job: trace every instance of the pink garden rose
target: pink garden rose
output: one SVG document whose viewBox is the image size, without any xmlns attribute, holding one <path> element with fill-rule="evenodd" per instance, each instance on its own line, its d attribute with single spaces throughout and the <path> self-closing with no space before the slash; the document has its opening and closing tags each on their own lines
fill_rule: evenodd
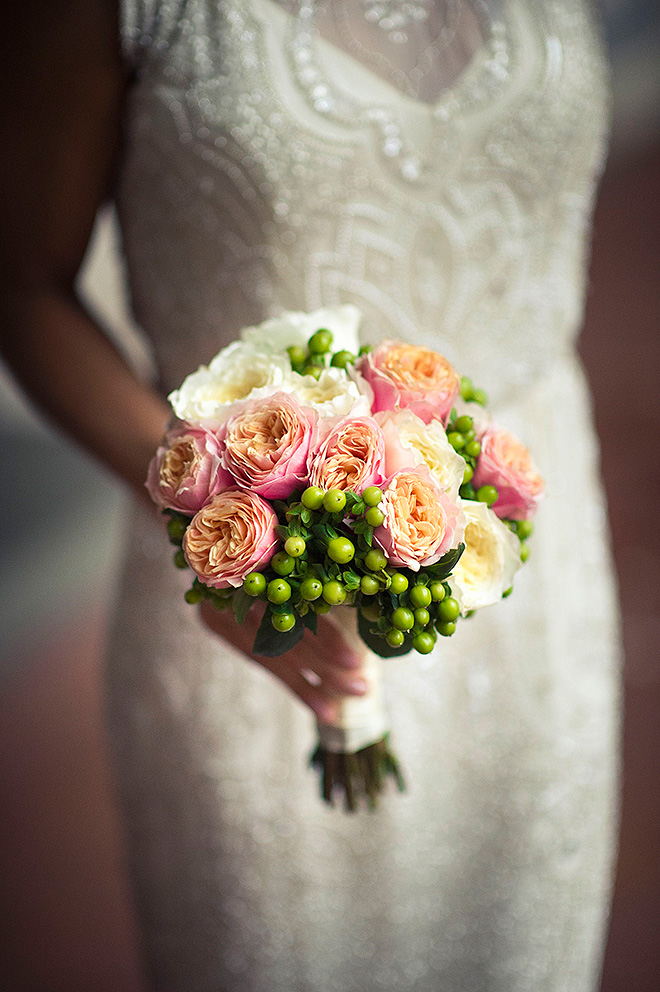
<svg viewBox="0 0 660 992">
<path fill-rule="evenodd" d="M 371 485 L 379 486 L 385 480 L 384 461 L 384 439 L 382 430 L 372 417 L 362 416 L 322 422 L 321 428 L 323 435 L 317 448 L 310 456 L 309 484 L 325 489 L 336 488 L 342 490 L 350 489 L 359 492 Z"/>
<path fill-rule="evenodd" d="M 481 438 L 481 452 L 478 458 L 472 482 L 475 488 L 488 484 L 495 486 L 499 495 L 492 508 L 499 517 L 518 520 L 532 518 L 543 494 L 544 482 L 533 462 L 530 452 L 513 434 L 491 423 Z"/>
<path fill-rule="evenodd" d="M 402 408 L 409 408 L 426 423 L 434 419 L 446 420 L 459 393 L 460 387 L 460 378 L 449 362 L 437 352 L 420 346 L 391 341 L 385 341 L 357 362 L 356 368 L 371 386 L 374 393 L 373 412 Z"/>
<path fill-rule="evenodd" d="M 314 410 L 303 406 L 290 394 L 279 392 L 249 404 L 228 420 L 221 433 L 224 443 L 223 464 L 238 485 L 270 499 L 286 497 L 307 483 L 307 461 L 311 440 L 315 434 L 318 417 Z"/>
<path fill-rule="evenodd" d="M 207 585 L 220 589 L 240 586 L 246 575 L 267 565 L 278 543 L 276 530 L 277 516 L 269 504 L 259 496 L 247 490 L 231 488 L 216 496 L 194 516 L 184 535 L 183 548 L 186 560 L 201 581 Z"/>
<path fill-rule="evenodd" d="M 374 537 L 392 564 L 407 567 L 414 571 L 438 561 L 445 552 L 459 544 L 462 536 L 463 522 L 462 515 L 458 505 L 442 492 L 424 465 L 412 470 L 398 472 L 386 482 L 380 507 L 386 517 L 383 525 L 374 531 Z"/>
<path fill-rule="evenodd" d="M 158 506 L 176 510 L 192 516 L 212 497 L 232 483 L 231 477 L 223 468 L 221 462 L 222 447 L 218 439 L 212 432 L 200 427 L 192 427 L 184 424 L 167 433 L 164 445 L 158 448 L 156 454 L 151 460 L 145 485 L 151 497 Z"/>
</svg>

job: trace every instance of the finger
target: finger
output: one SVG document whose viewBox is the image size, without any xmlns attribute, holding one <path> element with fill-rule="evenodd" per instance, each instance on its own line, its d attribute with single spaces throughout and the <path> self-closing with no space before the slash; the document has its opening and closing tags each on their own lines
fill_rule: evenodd
<svg viewBox="0 0 660 992">
<path fill-rule="evenodd" d="M 349 695 L 362 695 L 366 693 L 369 687 L 363 676 L 358 672 L 338 668 L 334 663 L 328 662 L 321 658 L 315 658 L 307 656 L 302 666 L 297 665 L 298 670 L 304 675 L 305 671 L 309 671 L 313 677 L 317 678 L 322 686 L 329 692 L 342 696 Z M 314 684 L 314 678 L 312 678 L 312 684 Z"/>
<path fill-rule="evenodd" d="M 338 627 L 333 623 L 323 618 L 319 618 L 318 635 L 314 635 L 307 631 L 305 641 L 308 648 L 314 646 L 315 653 L 321 653 L 333 664 L 341 668 L 355 670 L 361 667 L 362 661 L 358 653 L 347 643 Z"/>
<path fill-rule="evenodd" d="M 312 710 L 321 722 L 330 723 L 336 720 L 338 716 L 339 704 L 338 700 L 327 694 L 327 690 L 322 686 L 312 686 L 304 677 L 301 672 L 280 663 L 280 659 L 259 659 L 259 664 L 266 668 L 289 688 L 300 700 Z"/>
</svg>

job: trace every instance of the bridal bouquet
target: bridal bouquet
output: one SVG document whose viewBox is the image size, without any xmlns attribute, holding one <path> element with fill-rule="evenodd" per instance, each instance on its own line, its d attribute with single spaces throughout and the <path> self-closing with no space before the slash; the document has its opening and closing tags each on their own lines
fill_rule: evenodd
<svg viewBox="0 0 660 992">
<path fill-rule="evenodd" d="M 320 770 L 323 797 L 330 802 L 341 791 L 350 810 L 364 797 L 371 806 L 390 775 L 403 787 L 401 773 L 389 746 L 388 723 L 381 690 L 381 658 L 433 650 L 438 637 L 450 637 L 462 619 L 510 594 L 515 573 L 527 556 L 533 517 L 544 487 L 527 449 L 509 432 L 492 421 L 485 408 L 485 396 L 434 350 L 397 341 L 385 341 L 373 349 L 358 345 L 359 310 L 347 305 L 311 313 L 289 313 L 242 331 L 238 339 L 190 376 L 169 397 L 176 419 L 151 463 L 146 486 L 154 501 L 169 515 L 168 534 L 177 547 L 175 565 L 192 570 L 193 580 L 185 598 L 192 604 L 208 599 L 219 609 L 230 608 L 241 623 L 256 600 L 263 605 L 253 652 L 272 657 L 292 648 L 308 628 L 316 634 L 318 614 L 330 614 L 359 648 L 370 689 L 366 696 L 343 700 L 336 726 L 319 725 L 319 743 L 312 760 Z"/>
</svg>

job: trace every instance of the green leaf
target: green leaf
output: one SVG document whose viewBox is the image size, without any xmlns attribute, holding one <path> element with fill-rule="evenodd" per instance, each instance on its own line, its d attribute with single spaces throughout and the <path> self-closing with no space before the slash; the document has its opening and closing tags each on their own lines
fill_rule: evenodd
<svg viewBox="0 0 660 992">
<path fill-rule="evenodd" d="M 380 657 L 387 658 L 401 656 L 409 653 L 411 649 L 411 645 L 406 643 L 398 648 L 393 648 L 388 645 L 386 640 L 376 634 L 372 633 L 370 621 L 364 618 L 360 610 L 358 610 L 358 631 L 361 638 L 370 650 Z"/>
<path fill-rule="evenodd" d="M 278 632 L 272 627 L 270 610 L 266 608 L 255 637 L 253 648 L 253 653 L 270 658 L 280 656 L 293 648 L 302 638 L 304 631 L 304 622 L 297 617 L 295 626 L 288 632 Z"/>
<path fill-rule="evenodd" d="M 318 619 L 317 615 L 313 610 L 309 609 L 309 611 L 303 616 L 302 621 L 303 625 L 310 630 L 316 636 L 318 632 Z"/>
<path fill-rule="evenodd" d="M 238 624 L 243 624 L 246 618 L 251 605 L 254 601 L 253 597 L 248 596 L 242 588 L 235 590 L 232 600 L 232 608 L 235 620 Z"/>
<path fill-rule="evenodd" d="M 434 580 L 444 580 L 452 572 L 459 560 L 465 548 L 465 544 L 461 543 L 457 549 L 453 549 L 445 554 L 436 564 L 427 568 L 427 570 Z"/>
</svg>

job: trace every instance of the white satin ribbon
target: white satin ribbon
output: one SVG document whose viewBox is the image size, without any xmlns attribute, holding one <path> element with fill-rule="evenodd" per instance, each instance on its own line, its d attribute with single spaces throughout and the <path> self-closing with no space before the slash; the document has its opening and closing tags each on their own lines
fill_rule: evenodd
<svg viewBox="0 0 660 992">
<path fill-rule="evenodd" d="M 354 674 L 363 677 L 369 687 L 367 693 L 361 696 L 343 697 L 340 704 L 338 716 L 332 724 L 318 724 L 320 744 L 327 750 L 336 753 L 353 753 L 382 739 L 389 730 L 389 721 L 384 701 L 382 664 L 383 660 L 369 650 L 359 636 L 357 630 L 357 611 L 351 607 L 334 608 L 329 617 L 340 628 L 343 635 L 362 660 L 361 669 Z"/>
</svg>

